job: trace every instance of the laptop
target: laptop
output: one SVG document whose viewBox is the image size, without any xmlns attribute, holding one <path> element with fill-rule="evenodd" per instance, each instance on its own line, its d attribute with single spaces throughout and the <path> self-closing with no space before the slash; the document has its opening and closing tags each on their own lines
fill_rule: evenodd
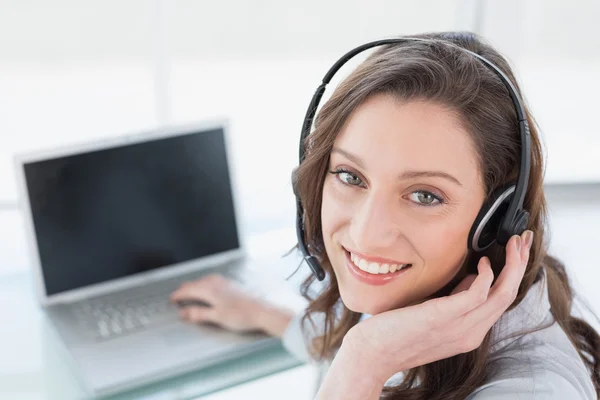
<svg viewBox="0 0 600 400">
<path fill-rule="evenodd" d="M 250 262 L 241 237 L 231 160 L 228 154 L 227 121 L 215 121 L 196 125 L 128 135 L 96 143 L 16 157 L 18 181 L 39 302 L 74 361 L 77 373 L 92 396 L 110 395 L 170 377 L 203 368 L 278 344 L 280 340 L 261 333 L 234 334 L 217 326 L 193 324 L 180 320 L 177 307 L 169 303 L 168 297 L 183 282 L 197 279 L 208 273 L 219 273 L 260 290 L 249 278 Z"/>
</svg>

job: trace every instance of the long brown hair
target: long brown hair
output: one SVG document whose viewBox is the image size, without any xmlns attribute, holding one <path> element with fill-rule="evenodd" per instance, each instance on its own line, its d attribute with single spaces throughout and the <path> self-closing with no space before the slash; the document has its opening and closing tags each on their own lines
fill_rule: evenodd
<svg viewBox="0 0 600 400">
<path fill-rule="evenodd" d="M 332 147 L 337 134 L 353 111 L 371 96 L 385 94 L 404 100 L 427 100 L 449 107 L 459 115 L 477 150 L 480 171 L 487 196 L 499 187 L 516 180 L 520 158 L 520 140 L 516 130 L 517 122 L 515 110 L 506 88 L 495 74 L 475 58 L 457 47 L 468 49 L 490 60 L 509 77 L 519 92 L 519 87 L 508 62 L 483 39 L 469 32 L 445 32 L 414 35 L 431 40 L 427 42 L 409 42 L 379 47 L 336 88 L 317 116 L 314 130 L 304 143 L 307 150 L 305 161 L 293 172 L 293 184 L 305 210 L 306 242 L 312 254 L 318 257 L 329 278 L 316 296 L 309 295 L 315 277 L 311 275 L 302 284 L 302 293 L 310 301 L 302 322 L 319 312 L 325 315 L 324 334 L 314 339 L 312 345 L 313 356 L 321 360 L 332 357 L 350 328 L 359 322 L 361 315 L 348 309 L 341 302 L 337 281 L 324 248 L 320 215 L 323 187 Z M 571 315 L 573 292 L 563 264 L 547 253 L 547 205 L 543 189 L 544 163 L 541 140 L 535 122 L 526 106 L 531 133 L 531 169 L 524 206 L 531 216 L 528 228 L 535 233 L 528 265 L 516 299 L 509 309 L 518 305 L 542 272 L 546 272 L 551 312 L 576 348 L 588 368 L 597 392 L 600 387 L 600 336 L 587 322 Z M 405 371 L 400 385 L 383 389 L 382 398 L 422 399 L 463 399 L 488 378 L 491 329 L 478 349 Z M 496 269 L 505 263 L 505 248 L 495 244 L 481 254 L 469 254 L 461 270 L 463 274 L 476 271 L 477 260 L 484 255 L 488 256 Z M 434 296 L 449 295 L 457 278 Z"/>
</svg>

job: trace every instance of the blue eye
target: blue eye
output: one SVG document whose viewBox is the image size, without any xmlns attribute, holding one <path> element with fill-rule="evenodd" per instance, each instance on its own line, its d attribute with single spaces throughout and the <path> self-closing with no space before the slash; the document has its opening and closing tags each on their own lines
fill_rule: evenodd
<svg viewBox="0 0 600 400">
<path fill-rule="evenodd" d="M 362 179 L 360 178 L 356 175 L 349 171 L 341 169 L 337 169 L 339 170 L 330 171 L 331 174 L 337 175 L 337 178 L 343 183 L 347 185 L 354 186 L 362 186 L 363 184 Z"/>
<path fill-rule="evenodd" d="M 426 191 L 416 191 L 411 194 L 412 197 L 416 194 L 416 200 L 412 200 L 417 203 L 424 206 L 432 206 L 436 204 L 436 202 L 443 205 L 443 199 L 430 192 Z"/>
</svg>

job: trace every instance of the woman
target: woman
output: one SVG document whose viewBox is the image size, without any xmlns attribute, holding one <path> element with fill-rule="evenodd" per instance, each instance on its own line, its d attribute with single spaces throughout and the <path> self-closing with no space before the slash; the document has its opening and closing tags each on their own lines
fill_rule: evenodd
<svg viewBox="0 0 600 400">
<path fill-rule="evenodd" d="M 306 139 L 306 157 L 294 173 L 294 188 L 302 201 L 306 242 L 327 276 L 324 288 L 315 296 L 308 295 L 314 276 L 304 281 L 303 292 L 310 302 L 303 316 L 296 316 L 252 298 L 226 279 L 215 276 L 181 286 L 172 299 L 198 298 L 213 304 L 212 308 L 183 309 L 182 317 L 197 322 L 209 321 L 237 331 L 259 329 L 281 337 L 290 351 L 318 360 L 333 360 L 317 395 L 318 399 L 486 399 L 497 398 L 596 399 L 600 384 L 600 337 L 587 322 L 570 315 L 573 294 L 563 265 L 547 254 L 546 205 L 543 189 L 544 166 L 539 135 L 529 112 L 525 110 L 530 129 L 530 172 L 523 206 L 531 214 L 525 232 L 511 237 L 505 247 L 496 243 L 477 253 L 467 247 L 470 231 L 483 204 L 494 192 L 517 179 L 521 158 L 517 114 L 506 86 L 483 62 L 461 49 L 467 49 L 492 62 L 518 87 L 507 61 L 477 36 L 463 32 L 416 35 L 428 42 L 411 41 L 380 47 L 339 85 L 318 114 L 314 132 Z"/>
</svg>

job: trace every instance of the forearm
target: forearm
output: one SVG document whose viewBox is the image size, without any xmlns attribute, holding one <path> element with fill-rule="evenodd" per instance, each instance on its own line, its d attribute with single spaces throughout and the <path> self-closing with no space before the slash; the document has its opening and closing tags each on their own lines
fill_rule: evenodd
<svg viewBox="0 0 600 400">
<path fill-rule="evenodd" d="M 291 311 L 281 308 L 275 306 L 266 302 L 258 302 L 256 306 L 256 323 L 261 330 L 270 335 L 281 338 L 294 315 Z"/>
<path fill-rule="evenodd" d="M 355 349 L 346 348 L 342 345 L 331 365 L 315 399 L 320 400 L 379 400 L 385 382 L 378 379 L 360 362 L 359 355 Z"/>
</svg>

